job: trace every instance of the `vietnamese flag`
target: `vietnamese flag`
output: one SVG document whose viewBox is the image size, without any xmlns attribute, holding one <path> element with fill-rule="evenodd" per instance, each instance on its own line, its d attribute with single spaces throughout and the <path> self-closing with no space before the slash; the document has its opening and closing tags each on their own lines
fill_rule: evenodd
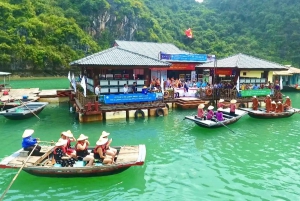
<svg viewBox="0 0 300 201">
<path fill-rule="evenodd" d="M 186 30 L 185 33 L 188 38 L 192 38 L 193 36 L 192 37 L 192 32 L 191 28 L 190 28 Z"/>
</svg>

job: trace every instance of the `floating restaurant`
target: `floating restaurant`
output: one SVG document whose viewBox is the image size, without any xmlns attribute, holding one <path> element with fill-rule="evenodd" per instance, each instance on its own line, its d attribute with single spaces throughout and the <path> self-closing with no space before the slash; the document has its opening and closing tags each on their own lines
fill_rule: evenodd
<svg viewBox="0 0 300 201">
<path fill-rule="evenodd" d="M 185 51 L 178 49 L 175 45 L 166 43 L 135 42 L 127 41 L 119 41 L 117 40 L 112 48 L 103 51 L 78 60 L 71 63 L 71 65 L 80 68 L 81 74 L 86 77 L 86 87 L 87 93 L 86 97 L 79 89 L 71 98 L 75 103 L 79 117 L 80 122 L 99 121 L 105 119 L 124 118 L 144 116 L 158 116 L 167 115 L 169 105 L 167 105 L 163 98 L 163 84 L 167 79 L 168 76 L 177 77 L 183 80 L 196 79 L 195 68 L 197 64 L 207 62 L 209 57 L 201 54 L 191 54 Z M 153 79 L 160 82 L 161 88 L 149 88 Z M 101 88 L 101 94 L 98 102 L 94 91 L 98 84 Z M 136 93 L 127 93 L 123 90 L 126 85 L 130 89 L 136 88 Z"/>
<path fill-rule="evenodd" d="M 216 104 L 218 99 L 224 99 L 229 102 L 232 98 L 238 100 L 237 106 L 251 107 L 251 96 L 259 96 L 260 104 L 264 105 L 263 100 L 265 96 L 270 94 L 279 101 L 282 97 L 279 89 L 275 87 L 279 82 L 277 81 L 273 83 L 273 71 L 279 71 L 288 69 L 285 66 L 250 56 L 243 54 L 239 54 L 216 61 L 215 55 L 198 54 L 194 54 L 181 50 L 172 44 L 164 43 L 141 42 L 131 41 L 122 41 L 116 40 L 113 47 L 78 60 L 72 62 L 71 66 L 79 68 L 83 76 L 86 83 L 83 88 L 79 86 L 75 87 L 75 92 L 70 98 L 74 103 L 80 122 L 99 121 L 106 119 L 153 116 L 160 116 L 167 115 L 169 107 L 193 108 L 197 107 L 200 103 L 209 104 Z M 181 86 L 177 85 L 167 86 L 167 82 L 170 80 L 181 83 Z M 98 84 L 101 88 L 100 91 L 101 95 L 97 97 L 94 92 Z M 153 87 L 153 82 L 158 83 L 158 86 Z"/>
</svg>

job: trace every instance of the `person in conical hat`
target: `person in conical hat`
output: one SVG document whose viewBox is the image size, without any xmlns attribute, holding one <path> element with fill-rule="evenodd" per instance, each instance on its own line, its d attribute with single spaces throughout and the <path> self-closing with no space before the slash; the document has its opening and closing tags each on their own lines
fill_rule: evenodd
<svg viewBox="0 0 300 201">
<path fill-rule="evenodd" d="M 88 136 L 83 135 L 85 134 L 80 134 L 79 138 L 77 140 L 77 144 L 75 146 L 76 155 L 78 160 L 88 161 L 86 162 L 88 162 L 86 166 L 92 166 L 93 164 L 94 158 L 88 151 L 88 147 L 90 144 L 88 140 Z"/>
<path fill-rule="evenodd" d="M 39 141 L 39 138 L 33 138 L 32 136 L 34 132 L 34 130 L 32 129 L 26 129 L 23 133 L 22 138 L 23 138 L 22 142 L 22 146 L 24 150 L 24 151 L 28 151 L 28 155 L 32 152 L 31 156 L 40 156 L 44 154 L 40 153 L 41 147 L 40 145 L 37 145 Z"/>
<path fill-rule="evenodd" d="M 69 140 L 60 138 L 56 143 L 54 149 L 53 153 L 55 161 L 57 164 L 61 164 L 62 167 L 73 167 L 76 161 L 72 157 L 67 154 L 65 148 L 67 144 L 68 141 Z"/>
<path fill-rule="evenodd" d="M 108 140 L 105 145 L 106 147 L 106 154 L 112 156 L 110 157 L 115 158 L 116 154 L 117 154 L 117 150 L 116 149 L 111 147 L 110 145 L 112 142 L 112 138 Z M 100 137 L 101 138 L 109 139 L 108 138 L 108 136 L 111 134 L 105 131 L 103 131 Z"/>
<path fill-rule="evenodd" d="M 101 138 L 101 136 L 97 142 L 96 141 L 96 146 L 93 151 L 94 154 L 94 158 L 98 160 L 100 160 L 98 161 L 104 164 L 112 164 L 113 162 L 113 160 L 111 156 L 107 155 L 106 142 L 107 144 L 108 140 L 107 138 Z"/>
<path fill-rule="evenodd" d="M 279 101 L 277 102 L 276 113 L 280 113 L 284 111 L 283 104 Z"/>
<path fill-rule="evenodd" d="M 227 105 L 224 104 L 224 99 L 220 99 L 217 105 L 218 108 L 223 108 Z"/>
<path fill-rule="evenodd" d="M 196 118 L 203 119 L 204 117 L 204 109 L 202 109 L 206 106 L 203 104 L 199 104 L 197 112 L 197 114 Z"/>
<path fill-rule="evenodd" d="M 271 107 L 270 111 L 273 112 L 277 111 L 276 110 L 276 106 L 277 106 L 275 101 L 272 101 L 271 103 Z"/>
<path fill-rule="evenodd" d="M 229 105 L 230 109 L 230 115 L 235 115 L 236 106 L 236 102 L 238 102 L 234 99 L 233 98 L 230 102 L 230 107 Z"/>
<path fill-rule="evenodd" d="M 213 106 L 209 106 L 208 109 L 206 116 L 206 120 L 211 120 L 213 118 L 214 114 L 213 109 L 215 108 Z"/>
<path fill-rule="evenodd" d="M 271 110 L 271 100 L 270 95 L 267 95 L 265 100 L 264 101 L 266 104 L 266 113 L 269 113 Z"/>
<path fill-rule="evenodd" d="M 253 96 L 252 103 L 252 109 L 254 110 L 258 110 L 258 100 L 256 96 Z"/>
<path fill-rule="evenodd" d="M 218 108 L 216 114 L 217 121 L 223 121 L 224 120 L 223 115 L 222 109 L 223 110 L 222 108 Z"/>
<path fill-rule="evenodd" d="M 291 108 L 292 106 L 292 102 L 290 98 L 288 97 L 290 96 L 286 96 L 286 99 L 283 105 L 284 105 L 284 110 L 287 110 Z"/>
<path fill-rule="evenodd" d="M 71 146 L 71 142 L 76 141 L 76 140 L 73 135 L 71 131 L 69 130 L 67 131 L 63 131 L 61 134 L 61 138 L 59 139 L 67 140 L 67 143 L 65 149 L 66 147 L 66 153 L 72 157 L 76 159 L 76 153 L 75 149 L 72 149 Z"/>
</svg>

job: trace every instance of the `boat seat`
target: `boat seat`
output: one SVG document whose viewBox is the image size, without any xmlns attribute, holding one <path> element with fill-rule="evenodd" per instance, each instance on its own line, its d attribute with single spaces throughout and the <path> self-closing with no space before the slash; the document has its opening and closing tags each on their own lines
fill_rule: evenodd
<svg viewBox="0 0 300 201">
<path fill-rule="evenodd" d="M 72 166 L 75 167 L 83 167 L 87 164 L 86 163 L 85 161 L 76 161 L 76 163 Z"/>
<path fill-rule="evenodd" d="M 55 163 L 53 167 L 62 167 L 61 164 L 59 164 Z"/>
<path fill-rule="evenodd" d="M 19 152 L 19 157 L 28 157 L 28 151 L 23 150 Z"/>
</svg>

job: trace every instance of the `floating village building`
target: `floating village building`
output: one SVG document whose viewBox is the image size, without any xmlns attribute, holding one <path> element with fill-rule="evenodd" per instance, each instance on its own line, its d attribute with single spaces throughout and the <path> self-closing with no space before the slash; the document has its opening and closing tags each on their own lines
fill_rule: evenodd
<svg viewBox="0 0 300 201">
<path fill-rule="evenodd" d="M 248 107 L 249 98 L 254 95 L 260 96 L 264 96 L 271 93 L 269 89 L 254 90 L 246 90 L 240 91 L 239 86 L 244 84 L 259 85 L 264 85 L 269 82 L 273 83 L 273 71 L 279 71 L 288 69 L 285 66 L 243 54 L 239 54 L 216 61 L 216 55 L 194 54 L 181 50 L 172 44 L 166 43 L 140 42 L 134 41 L 124 41 L 116 40 L 113 47 L 78 60 L 72 62 L 71 66 L 79 68 L 82 74 L 86 79 L 86 85 L 87 95 L 84 95 L 79 89 L 70 99 L 74 101 L 81 122 L 94 121 L 100 121 L 106 119 L 167 115 L 169 107 L 181 106 L 185 108 L 197 107 L 199 103 L 211 104 L 218 99 L 222 98 L 228 101 L 233 98 L 238 99 L 239 103 L 245 103 Z M 193 88 L 187 93 L 180 89 L 173 89 L 165 91 L 160 91 L 156 93 L 142 93 L 144 86 L 149 87 L 150 83 L 153 78 L 161 80 L 161 86 L 169 78 L 179 79 L 183 81 L 205 81 L 212 86 L 218 82 L 231 82 L 236 84 L 236 89 L 221 89 Z M 124 83 L 130 87 L 135 82 L 138 94 L 123 94 Z M 98 101 L 94 94 L 94 90 L 97 85 L 101 85 L 101 95 Z M 175 94 L 180 94 L 180 98 L 176 98 Z M 185 95 L 185 100 L 181 97 Z M 186 98 L 188 96 L 192 96 L 192 98 Z"/>
</svg>

